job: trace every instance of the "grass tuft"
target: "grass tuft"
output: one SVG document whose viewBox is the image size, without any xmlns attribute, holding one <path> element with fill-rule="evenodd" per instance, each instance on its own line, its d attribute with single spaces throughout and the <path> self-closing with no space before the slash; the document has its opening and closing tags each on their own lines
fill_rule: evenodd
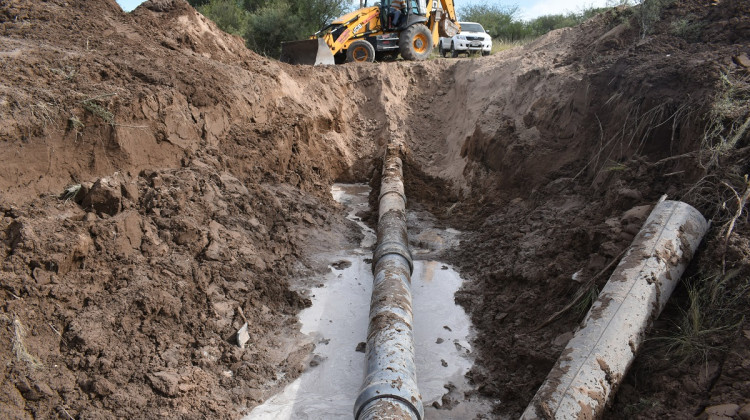
<svg viewBox="0 0 750 420">
<path fill-rule="evenodd" d="M 672 359 L 680 363 L 691 363 L 709 360 L 711 353 L 721 353 L 726 351 L 733 335 L 745 320 L 742 311 L 746 297 L 750 289 L 750 279 L 738 277 L 740 270 L 733 270 L 723 275 L 719 274 L 699 279 L 688 286 L 688 301 L 686 307 L 680 309 L 679 317 L 674 323 L 675 328 L 671 334 L 650 339 Z"/>
<path fill-rule="evenodd" d="M 80 191 L 83 185 L 79 184 L 74 184 L 72 185 L 71 185 L 66 188 L 61 196 L 61 199 L 66 201 L 67 202 L 71 200 L 74 200 L 76 196 Z"/>
<path fill-rule="evenodd" d="M 108 94 L 105 94 L 86 99 L 80 102 L 85 110 L 98 117 L 111 126 L 115 126 L 115 121 L 113 113 L 108 109 L 99 103 L 98 101 L 103 98 L 114 96 L 117 94 L 112 93 Z"/>
<path fill-rule="evenodd" d="M 529 43 L 535 39 L 533 38 L 524 38 L 526 39 L 518 40 L 493 39 L 492 49 L 490 54 L 492 55 L 496 53 L 518 47 L 523 46 Z"/>
<path fill-rule="evenodd" d="M 696 42 L 700 40 L 704 26 L 703 22 L 693 21 L 685 18 L 681 18 L 674 21 L 670 25 L 670 33 L 675 36 L 682 38 L 689 42 Z"/>
<path fill-rule="evenodd" d="M 727 71 L 720 74 L 720 86 L 709 113 L 709 120 L 702 141 L 702 149 L 704 153 L 703 165 L 707 168 L 717 166 L 720 159 L 730 153 L 743 143 L 750 131 L 750 78 L 744 75 L 740 75 L 734 72 Z"/>
<path fill-rule="evenodd" d="M 112 126 L 115 124 L 114 115 L 106 108 L 102 106 L 96 102 L 92 100 L 86 100 L 82 102 L 82 104 L 85 110 L 100 118 L 106 123 Z"/>
<path fill-rule="evenodd" d="M 628 169 L 628 166 L 624 163 L 612 161 L 608 161 L 603 168 L 603 171 L 607 172 L 611 172 L 624 171 Z"/>
<path fill-rule="evenodd" d="M 576 313 L 578 318 L 582 318 L 589 310 L 598 298 L 600 291 L 596 284 L 591 284 L 591 286 L 586 290 L 582 293 L 582 296 L 576 305 L 572 309 L 574 313 Z"/>
<path fill-rule="evenodd" d="M 640 4 L 636 13 L 638 19 L 641 27 L 641 38 L 644 38 L 653 32 L 655 26 L 661 19 L 662 12 L 666 7 L 675 2 L 675 0 L 643 0 Z"/>
<path fill-rule="evenodd" d="M 80 133 L 85 127 L 85 126 L 80 120 L 77 116 L 73 115 L 68 119 L 68 129 L 71 130 L 75 131 L 76 133 Z"/>
<path fill-rule="evenodd" d="M 48 68 L 51 72 L 60 76 L 64 78 L 65 80 L 70 81 L 74 80 L 78 72 L 74 67 L 66 66 L 63 68 Z"/>
<path fill-rule="evenodd" d="M 48 124 L 54 125 L 54 116 L 56 112 L 56 108 L 54 104 L 40 101 L 35 104 L 30 105 L 32 115 L 42 121 L 42 124 L 45 129 Z"/>
<path fill-rule="evenodd" d="M 25 328 L 19 319 L 15 318 L 13 322 L 13 327 L 14 333 L 12 341 L 12 346 L 14 354 L 18 360 L 27 363 L 30 367 L 35 369 L 43 366 L 41 362 L 36 357 L 29 353 L 24 341 L 26 334 Z"/>
</svg>

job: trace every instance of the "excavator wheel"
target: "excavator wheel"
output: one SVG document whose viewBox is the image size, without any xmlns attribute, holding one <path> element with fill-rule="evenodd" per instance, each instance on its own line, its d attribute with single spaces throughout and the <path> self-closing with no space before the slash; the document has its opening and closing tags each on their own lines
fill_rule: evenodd
<svg viewBox="0 0 750 420">
<path fill-rule="evenodd" d="M 375 51 L 373 46 L 368 41 L 362 40 L 358 40 L 351 43 L 347 49 L 346 56 L 346 62 L 373 62 L 375 59 Z"/>
<path fill-rule="evenodd" d="M 401 32 L 399 43 L 400 53 L 404 59 L 414 61 L 419 61 L 427 59 L 430 55 L 433 49 L 433 41 L 431 32 L 428 27 L 422 24 L 415 24 Z"/>
</svg>

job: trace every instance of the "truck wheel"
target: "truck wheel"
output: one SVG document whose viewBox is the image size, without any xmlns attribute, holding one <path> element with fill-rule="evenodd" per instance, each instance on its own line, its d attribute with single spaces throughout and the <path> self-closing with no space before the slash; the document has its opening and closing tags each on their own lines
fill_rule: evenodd
<svg viewBox="0 0 750 420">
<path fill-rule="evenodd" d="M 427 59 L 431 54 L 433 47 L 433 41 L 431 32 L 427 26 L 420 24 L 415 24 L 400 33 L 399 45 L 400 53 L 404 59 L 414 61 L 419 61 Z"/>
<path fill-rule="evenodd" d="M 455 48 L 455 46 L 453 42 L 451 42 L 451 47 L 450 51 L 452 59 L 453 58 L 457 58 L 459 53 Z"/>
<path fill-rule="evenodd" d="M 346 62 L 374 62 L 375 58 L 375 51 L 373 46 L 368 41 L 362 40 L 358 40 L 351 43 L 347 49 L 346 56 Z"/>
<path fill-rule="evenodd" d="M 490 51 L 482 51 L 481 55 L 484 56 L 488 56 L 490 55 Z"/>
<path fill-rule="evenodd" d="M 439 50 L 439 56 L 441 57 L 445 57 L 446 54 L 444 49 L 443 48 L 442 41 L 439 41 L 439 46 L 438 44 Z"/>
</svg>

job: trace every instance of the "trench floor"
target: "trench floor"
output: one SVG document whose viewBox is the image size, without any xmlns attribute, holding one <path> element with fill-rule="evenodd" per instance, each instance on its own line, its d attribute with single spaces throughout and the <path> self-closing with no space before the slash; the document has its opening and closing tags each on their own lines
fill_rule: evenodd
<svg viewBox="0 0 750 420">
<path fill-rule="evenodd" d="M 282 391 L 254 409 L 244 420 L 289 419 L 351 419 L 353 405 L 364 377 L 365 356 L 363 343 L 366 339 L 372 279 L 370 260 L 376 234 L 357 217 L 357 213 L 367 208 L 369 188 L 366 184 L 336 184 L 332 189 L 333 198 L 347 207 L 349 219 L 358 224 L 364 236 L 359 246 L 352 249 L 335 250 L 321 257 L 331 261 L 330 270 L 311 292 L 312 306 L 300 312 L 301 332 L 309 337 L 316 346 L 309 369 Z M 462 279 L 449 265 L 433 260 L 417 260 L 412 278 L 412 288 L 414 315 L 414 332 L 418 383 L 425 407 L 425 417 L 432 419 L 462 419 L 485 418 L 490 410 L 490 404 L 475 397 L 471 386 L 464 376 L 472 366 L 473 358 L 470 340 L 472 331 L 469 316 L 454 301 L 454 294 L 461 287 Z M 429 229 L 430 244 L 443 244 L 440 231 Z M 409 215 L 409 223 L 420 225 L 419 215 Z M 429 254 L 428 250 L 415 249 L 414 255 Z M 456 231 L 444 232 L 446 237 L 455 237 Z"/>
</svg>

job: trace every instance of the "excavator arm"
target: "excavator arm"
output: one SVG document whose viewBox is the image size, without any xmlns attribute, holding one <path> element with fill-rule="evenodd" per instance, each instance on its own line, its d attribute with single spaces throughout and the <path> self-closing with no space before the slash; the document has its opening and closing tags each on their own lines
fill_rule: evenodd
<svg viewBox="0 0 750 420">
<path fill-rule="evenodd" d="M 347 48 L 350 43 L 357 39 L 362 38 L 379 29 L 379 19 L 380 7 L 374 6 L 356 10 L 338 18 L 312 36 L 308 40 L 294 41 L 282 43 L 282 49 L 280 61 L 292 64 L 325 65 L 335 65 L 334 55 Z"/>
<path fill-rule="evenodd" d="M 379 21 L 380 7 L 374 6 L 355 11 L 341 17 L 332 23 L 330 28 L 322 37 L 334 55 L 346 48 L 351 40 L 356 38 L 360 38 L 373 31 L 376 27 Z"/>
<path fill-rule="evenodd" d="M 440 7 L 433 9 L 432 5 L 437 2 L 430 1 L 427 5 L 427 10 L 428 20 L 426 23 L 432 33 L 433 45 L 437 46 L 440 37 L 451 37 L 457 34 L 460 30 L 460 26 L 457 20 L 455 8 L 453 0 L 440 0 Z"/>
<path fill-rule="evenodd" d="M 457 18 L 453 0 L 440 0 L 441 5 L 447 19 L 457 24 Z"/>
</svg>

